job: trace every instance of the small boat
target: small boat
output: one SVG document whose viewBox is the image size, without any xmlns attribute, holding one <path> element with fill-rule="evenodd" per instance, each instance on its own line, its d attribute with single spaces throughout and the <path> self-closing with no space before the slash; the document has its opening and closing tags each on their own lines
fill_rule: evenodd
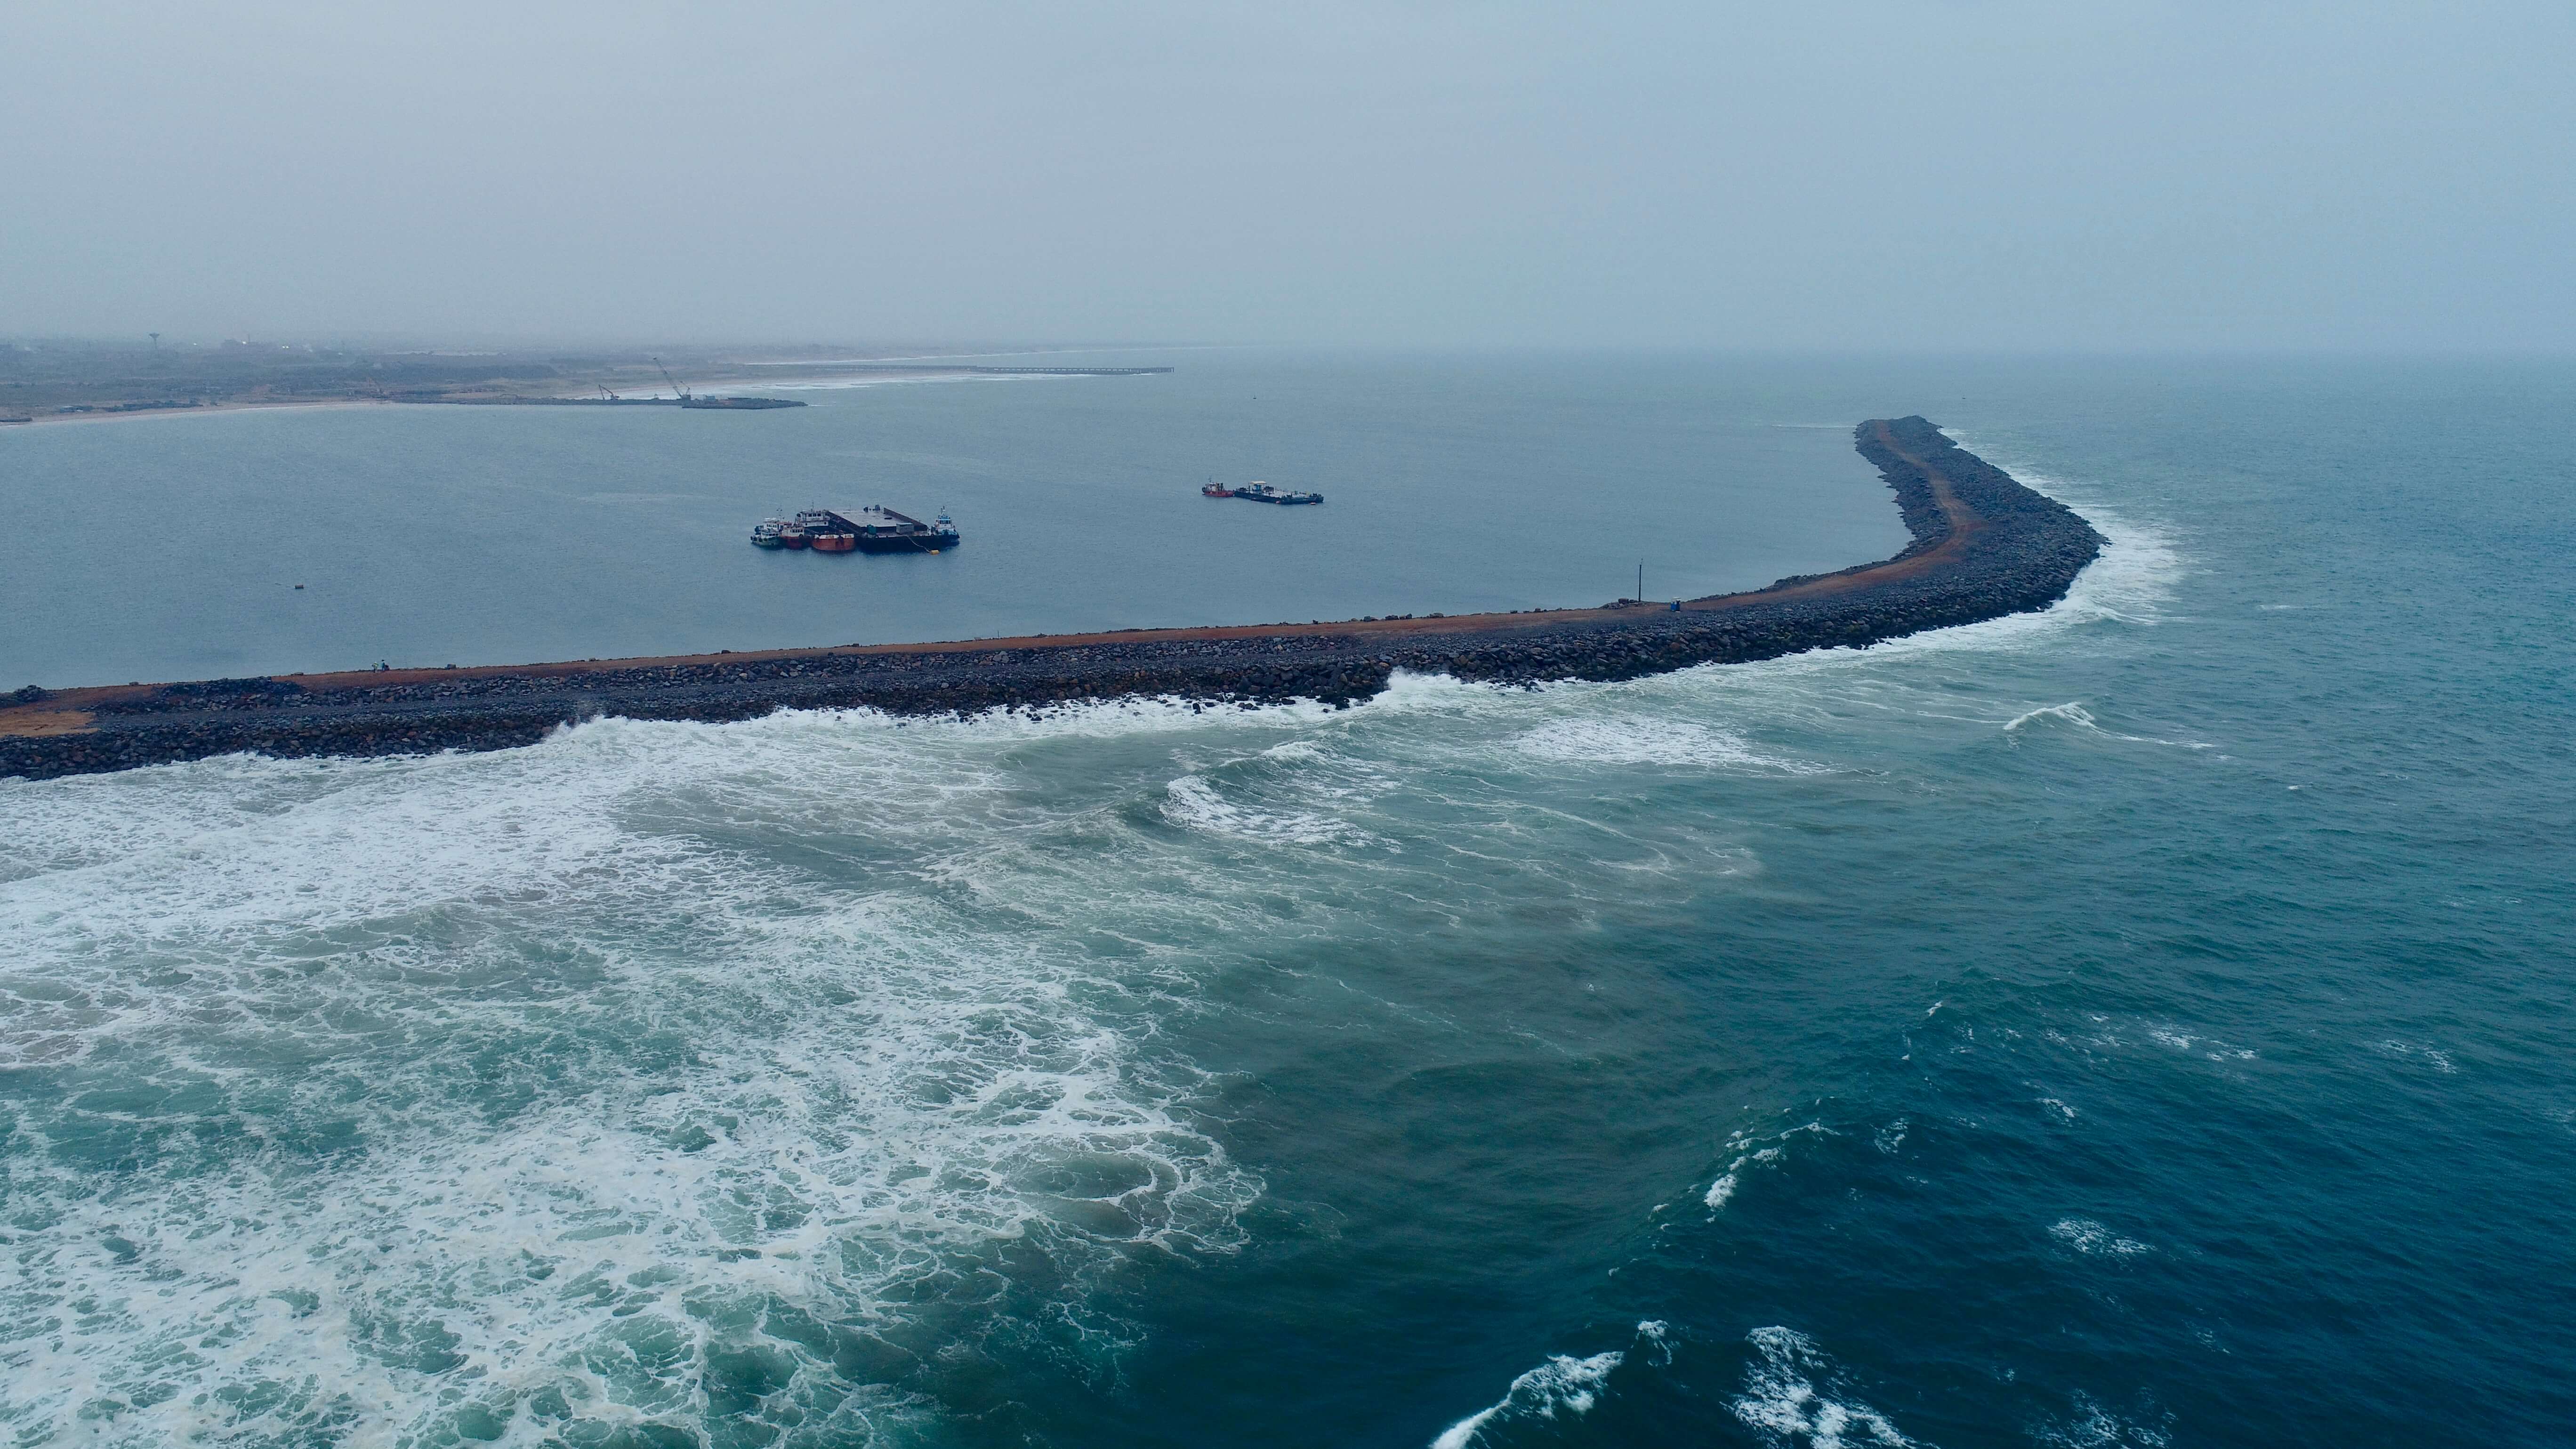
<svg viewBox="0 0 2576 1449">
<path fill-rule="evenodd" d="M 802 549 L 808 547 L 809 541 L 806 533 L 801 525 L 794 523 L 786 523 L 779 528 L 778 535 L 780 546 L 791 549 Z"/>
<path fill-rule="evenodd" d="M 1234 490 L 1210 482 L 1201 489 L 1202 495 L 1209 498 L 1231 498 L 1237 496 Z"/>
<path fill-rule="evenodd" d="M 751 542 L 756 546 L 767 549 L 777 549 L 785 546 L 782 533 L 787 525 L 784 520 L 770 519 L 754 526 L 751 532 Z"/>
</svg>

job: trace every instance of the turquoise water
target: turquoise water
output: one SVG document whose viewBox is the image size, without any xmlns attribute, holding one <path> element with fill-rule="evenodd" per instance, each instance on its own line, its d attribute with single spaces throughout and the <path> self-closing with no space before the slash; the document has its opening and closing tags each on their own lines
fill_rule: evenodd
<svg viewBox="0 0 2576 1449">
<path fill-rule="evenodd" d="M 2576 1349 L 2576 1069 L 2567 466 L 2541 433 L 2576 379 L 2566 364 L 1949 363 L 1716 363 L 1749 419 L 1795 424 L 1917 411 L 2097 522 L 2113 545 L 2058 609 L 1874 648 L 1530 692 L 1411 677 L 1367 707 L 1210 716 L 1149 704 L 961 724 L 802 714 L 725 727 L 601 721 L 507 754 L 335 763 L 230 760 L 0 788 L 3 1421 L 18 1443 L 960 1445 L 2076 1445 L 2563 1442 Z"/>
</svg>

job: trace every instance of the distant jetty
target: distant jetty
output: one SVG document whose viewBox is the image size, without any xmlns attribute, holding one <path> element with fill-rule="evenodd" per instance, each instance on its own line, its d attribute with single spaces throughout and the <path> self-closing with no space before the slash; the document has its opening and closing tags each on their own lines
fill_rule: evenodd
<svg viewBox="0 0 2576 1449">
<path fill-rule="evenodd" d="M 1172 366 L 1129 367 L 999 367 L 918 363 L 894 364 L 833 364 L 823 369 L 835 373 L 890 373 L 912 375 L 938 375 L 951 374 L 1005 376 L 1141 376 L 1173 373 Z M 802 364 L 811 371 L 822 365 Z"/>
<path fill-rule="evenodd" d="M 629 398 L 620 396 L 592 397 L 553 397 L 387 394 L 383 400 L 403 404 L 472 406 L 515 406 L 608 407 L 663 406 L 697 410 L 760 410 L 807 407 L 804 401 L 759 397 L 689 395 L 678 397 Z"/>
<path fill-rule="evenodd" d="M 1264 626 L 1215 627 L 443 670 L 378 671 L 0 694 L 0 775 L 43 777 L 107 771 L 247 751 L 276 756 L 385 755 L 527 746 L 567 723 L 607 715 L 653 720 L 736 721 L 787 709 L 870 707 L 900 714 L 941 715 L 1138 696 L 1173 697 L 1215 707 L 1312 699 L 1343 706 L 1375 695 L 1398 668 L 1501 683 L 1628 679 L 1705 663 L 1747 662 L 1832 646 L 1857 646 L 2050 606 L 2099 553 L 2104 539 L 2080 516 L 1957 446 L 1923 417 L 1864 422 L 1855 443 L 1891 486 L 1913 542 L 1892 558 L 1828 574 L 1788 578 L 1760 590 L 1646 607 L 1627 599 L 1600 608 Z"/>
</svg>

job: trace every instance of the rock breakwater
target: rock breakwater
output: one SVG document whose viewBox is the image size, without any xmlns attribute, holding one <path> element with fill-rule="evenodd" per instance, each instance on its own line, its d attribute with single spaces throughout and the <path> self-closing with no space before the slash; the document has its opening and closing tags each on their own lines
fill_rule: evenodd
<svg viewBox="0 0 2576 1449">
<path fill-rule="evenodd" d="M 1854 646 L 2049 606 L 2099 552 L 2103 539 L 2080 516 L 1960 448 L 1922 417 L 1864 422 L 1855 442 L 1892 488 L 1913 542 L 1893 558 L 1829 574 L 1784 579 L 1762 590 L 1687 601 L 1679 609 L 1623 607 L 1265 627 L 1185 629 L 459 670 L 381 672 L 29 692 L 0 697 L 0 776 L 57 777 L 250 751 L 274 756 L 377 755 L 506 748 L 533 743 L 565 724 L 595 717 L 728 722 L 788 709 L 867 707 L 903 715 L 958 714 L 1136 696 L 1170 697 L 1216 707 L 1312 699 L 1343 706 L 1375 695 L 1398 668 L 1498 683 L 1626 679 L 1700 664 L 1760 660 L 1827 646 Z"/>
</svg>

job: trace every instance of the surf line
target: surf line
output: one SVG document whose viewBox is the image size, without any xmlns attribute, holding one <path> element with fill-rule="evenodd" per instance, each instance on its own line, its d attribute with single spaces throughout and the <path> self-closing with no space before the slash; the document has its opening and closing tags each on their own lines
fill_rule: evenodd
<svg viewBox="0 0 2576 1449">
<path fill-rule="evenodd" d="M 1629 679 L 1707 663 L 1751 662 L 1826 647 L 1854 647 L 2051 606 L 2106 543 L 2085 519 L 1958 446 L 1924 417 L 1864 421 L 1854 442 L 1892 489 L 1912 542 L 1889 559 L 1647 610 L 1631 599 L 1598 608 L 1272 625 L 1189 628 L 450 669 L 381 670 L 0 694 L 0 776 L 57 777 L 249 752 L 279 757 L 392 755 L 533 745 L 561 725 L 606 715 L 641 720 L 740 721 L 782 710 L 866 707 L 898 715 L 951 715 L 1160 696 L 1208 706 L 1258 706 L 1306 698 L 1341 707 L 1376 695 L 1397 669 L 1496 683 Z"/>
</svg>

